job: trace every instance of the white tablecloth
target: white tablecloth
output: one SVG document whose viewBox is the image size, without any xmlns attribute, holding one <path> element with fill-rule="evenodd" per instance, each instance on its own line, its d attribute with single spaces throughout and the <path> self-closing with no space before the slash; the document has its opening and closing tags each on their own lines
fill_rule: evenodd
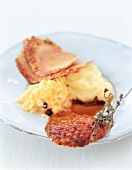
<svg viewBox="0 0 132 170">
<path fill-rule="evenodd" d="M 91 1 L 87 0 L 68 0 L 64 1 L 60 0 L 30 0 L 26 1 L 10 0 L 0 0 L 0 54 L 21 40 L 32 35 L 36 35 L 62 31 L 69 31 L 87 33 L 120 41 L 125 44 L 132 47 L 132 5 L 131 0 L 95 0 Z M 40 169 L 49 170 L 72 170 L 76 169 L 89 170 L 102 169 L 113 170 L 111 169 L 128 170 L 132 168 L 132 136 L 127 137 L 118 141 L 104 144 L 88 146 L 81 148 L 74 149 L 55 145 L 47 140 L 18 131 L 0 122 L 0 170 L 8 170 L 12 169 L 17 170 L 34 169 L 42 170 Z"/>
</svg>

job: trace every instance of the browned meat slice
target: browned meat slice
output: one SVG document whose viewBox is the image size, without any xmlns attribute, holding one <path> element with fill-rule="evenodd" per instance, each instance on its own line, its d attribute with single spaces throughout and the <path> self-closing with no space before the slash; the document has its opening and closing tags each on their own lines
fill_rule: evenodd
<svg viewBox="0 0 132 170">
<path fill-rule="evenodd" d="M 72 73 L 74 73 L 78 72 L 81 67 L 85 66 L 93 61 L 94 60 L 89 60 L 91 61 L 78 62 L 71 66 L 65 69 L 55 73 L 52 73 L 52 74 L 45 76 L 49 79 L 54 79 L 54 78 L 68 75 Z"/>
<path fill-rule="evenodd" d="M 47 77 L 42 77 L 35 75 L 35 74 L 32 70 L 24 55 L 24 51 L 23 53 L 22 51 L 16 59 L 17 66 L 21 74 L 31 83 L 39 83 L 43 78 L 48 79 L 52 79 L 66 75 L 67 75 L 74 72 L 78 72 L 80 68 L 87 64 L 87 62 L 82 62 L 75 64 L 69 68 L 66 69 L 56 73 L 49 75 L 45 76 Z"/>
<path fill-rule="evenodd" d="M 78 57 L 77 55 L 69 53 L 64 51 L 58 46 L 52 42 L 48 39 L 45 39 L 45 40 L 34 37 L 33 37 L 30 39 L 25 40 L 24 45 L 24 50 L 26 54 L 26 58 L 34 73 L 39 76 L 46 76 L 52 73 L 54 73 L 64 69 L 72 65 L 77 61 Z"/>
<path fill-rule="evenodd" d="M 31 83 L 39 83 L 43 78 L 48 79 L 52 79 L 63 76 L 67 75 L 71 73 L 78 72 L 80 68 L 86 65 L 88 63 L 86 62 L 81 62 L 77 63 L 70 67 L 59 72 L 54 73 L 50 75 L 44 76 L 46 77 L 42 77 L 35 75 L 35 74 L 32 70 L 29 64 L 24 56 L 24 52 L 21 52 L 17 58 L 16 60 L 17 66 L 21 74 Z"/>
<path fill-rule="evenodd" d="M 89 116 L 85 114 L 82 115 L 76 114 L 73 112 L 63 112 L 56 115 L 54 115 L 50 117 L 48 122 L 46 125 L 45 130 L 47 134 L 47 135 L 50 139 L 50 140 L 56 144 L 65 146 L 74 147 L 83 147 L 87 145 L 91 142 L 97 141 L 98 140 L 105 136 L 108 131 L 109 131 L 109 128 L 108 123 L 105 129 L 102 125 L 98 124 L 97 128 L 97 132 L 96 136 L 92 136 L 95 125 L 95 124 L 97 121 L 97 119 L 93 117 Z"/>
<path fill-rule="evenodd" d="M 76 55 L 63 51 L 59 52 L 53 51 L 49 52 L 41 52 L 43 53 L 39 52 L 37 57 L 36 55 L 37 61 L 39 64 L 39 68 L 34 68 L 37 70 L 34 70 L 35 74 L 41 76 L 45 76 L 58 72 L 67 68 L 75 63 L 78 58 Z"/>
<path fill-rule="evenodd" d="M 31 83 L 39 83 L 43 78 L 48 79 L 53 79 L 59 77 L 69 75 L 67 74 L 78 72 L 80 68 L 92 62 L 93 62 L 93 60 L 89 61 L 79 62 L 77 63 L 78 56 L 64 51 L 62 49 L 47 38 L 46 39 L 42 39 L 35 37 L 31 37 L 30 39 L 26 39 L 24 42 L 24 49 L 19 55 L 16 60 L 17 66 L 22 75 Z"/>
<path fill-rule="evenodd" d="M 24 52 L 21 52 L 17 58 L 16 60 L 17 66 L 21 74 L 31 83 L 37 83 L 41 81 L 42 79 L 42 77 L 36 76 L 33 71 L 32 71 L 30 66 L 24 56 Z"/>
</svg>

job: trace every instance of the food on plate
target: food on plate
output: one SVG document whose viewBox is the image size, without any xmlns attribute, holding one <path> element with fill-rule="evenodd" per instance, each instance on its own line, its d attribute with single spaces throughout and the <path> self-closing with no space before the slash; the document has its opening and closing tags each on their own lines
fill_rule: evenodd
<svg viewBox="0 0 132 170">
<path fill-rule="evenodd" d="M 44 117 L 49 116 L 49 120 L 46 125 L 45 130 L 49 138 L 55 143 L 61 145 L 73 147 L 82 147 L 90 143 L 98 140 L 105 136 L 111 128 L 113 124 L 113 118 L 107 116 L 108 120 L 101 113 L 102 109 L 104 111 L 107 105 L 111 106 L 110 104 L 114 97 L 112 86 L 110 83 L 103 80 L 102 75 L 97 66 L 90 64 L 95 60 L 91 60 L 78 62 L 79 56 L 76 54 L 71 53 L 64 50 L 53 42 L 48 38 L 42 39 L 34 36 L 24 41 L 24 47 L 16 59 L 16 63 L 19 70 L 22 75 L 26 78 L 29 83 L 28 89 L 17 99 L 17 103 L 22 104 L 22 109 L 31 113 L 39 113 Z"/>
<path fill-rule="evenodd" d="M 22 104 L 22 106 L 23 110 L 28 111 L 32 113 L 39 113 L 43 116 L 47 115 L 47 110 L 52 110 L 53 114 L 56 114 L 62 111 L 70 110 L 74 111 L 78 113 L 79 109 L 75 109 L 77 104 L 81 107 L 85 108 L 84 111 L 80 109 L 80 113 L 85 113 L 90 114 L 90 113 L 95 115 L 95 113 L 103 107 L 105 101 L 104 94 L 104 90 L 105 88 L 109 89 L 109 92 L 112 92 L 112 87 L 109 82 L 104 82 L 101 74 L 97 67 L 93 65 L 88 65 L 83 67 L 76 73 L 69 74 L 68 76 L 64 76 L 50 80 L 44 79 L 40 81 L 42 82 L 35 84 L 29 85 L 28 89 L 18 98 L 17 102 Z M 88 109 L 89 109 L 94 105 L 93 109 L 97 109 L 93 112 L 87 112 L 87 108 Z M 43 103 L 47 102 L 47 108 L 43 108 Z"/>
</svg>

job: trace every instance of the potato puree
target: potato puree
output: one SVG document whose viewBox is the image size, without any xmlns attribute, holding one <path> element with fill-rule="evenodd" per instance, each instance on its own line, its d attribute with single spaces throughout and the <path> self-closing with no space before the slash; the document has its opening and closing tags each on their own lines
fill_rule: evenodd
<svg viewBox="0 0 132 170">
<path fill-rule="evenodd" d="M 82 67 L 78 73 L 74 73 L 64 77 L 57 78 L 53 80 L 47 80 L 43 79 L 40 83 L 32 85 L 29 85 L 28 89 L 17 99 L 17 102 L 22 104 L 22 109 L 26 111 L 28 111 L 32 113 L 36 113 L 36 112 L 44 115 L 47 109 L 52 109 L 53 113 L 55 114 L 70 108 L 72 104 L 72 100 L 80 100 L 84 102 L 88 102 L 93 101 L 97 96 L 99 101 L 100 100 L 105 100 L 104 97 L 104 90 L 105 88 L 109 89 L 109 93 L 110 92 L 112 91 L 112 87 L 110 83 L 106 82 L 103 81 L 101 73 L 97 68 L 95 65 L 88 65 L 83 67 Z M 45 110 L 42 106 L 45 101 L 48 105 L 48 106 Z"/>
<path fill-rule="evenodd" d="M 63 79 L 64 78 L 58 78 L 54 80 L 47 80 L 43 79 L 40 83 L 32 85 L 29 85 L 28 89 L 24 92 L 20 98 L 18 98 L 17 102 L 22 104 L 22 109 L 29 112 L 33 113 L 37 112 L 42 114 L 43 113 L 48 109 L 52 109 L 53 113 L 55 114 L 70 107 L 71 106 L 71 102 L 68 95 L 68 90 Z M 42 106 L 45 101 L 48 105 L 48 108 L 46 109 L 45 110 Z"/>
<path fill-rule="evenodd" d="M 91 102 L 96 98 L 94 97 L 98 97 L 98 100 L 101 101 L 105 101 L 104 96 L 104 90 L 105 88 L 109 89 L 109 91 L 106 95 L 112 92 L 112 87 L 110 83 L 106 82 L 102 79 L 102 75 L 100 71 L 98 70 L 97 66 L 93 65 L 87 65 L 89 66 L 82 67 L 78 73 L 71 74 L 68 76 L 67 77 L 67 82 L 69 86 L 68 90 L 70 95 L 71 97 L 72 95 L 72 99 L 77 100 L 77 99 L 82 101 L 85 102 Z"/>
</svg>

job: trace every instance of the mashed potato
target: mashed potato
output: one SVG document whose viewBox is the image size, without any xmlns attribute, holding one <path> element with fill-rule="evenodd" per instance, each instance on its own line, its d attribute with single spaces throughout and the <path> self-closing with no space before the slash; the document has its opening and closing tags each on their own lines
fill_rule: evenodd
<svg viewBox="0 0 132 170">
<path fill-rule="evenodd" d="M 69 87 L 68 86 L 69 95 L 73 98 L 71 99 L 77 100 L 77 99 L 82 101 L 85 102 L 90 102 L 92 101 L 97 97 L 99 101 L 105 101 L 104 96 L 104 90 L 105 88 L 109 89 L 109 92 L 105 95 L 108 95 L 111 91 L 112 93 L 112 87 L 110 83 L 103 81 L 101 72 L 98 70 L 97 66 L 93 65 L 88 65 L 84 67 L 80 69 L 81 70 L 77 73 L 71 74 L 68 76 L 67 77 L 67 83 Z"/>
<path fill-rule="evenodd" d="M 43 114 L 45 113 L 47 109 L 52 109 L 53 113 L 55 114 L 61 111 L 65 111 L 66 108 L 70 108 L 71 106 L 71 101 L 69 98 L 68 94 L 68 90 L 65 84 L 64 78 L 57 78 L 59 79 L 51 80 L 47 80 L 43 79 L 39 84 L 29 85 L 28 89 L 18 98 L 17 102 L 22 104 L 22 109 L 26 111 L 28 111 L 32 113 L 36 113 L 37 112 Z M 44 102 L 48 103 L 48 107 L 49 108 L 45 109 L 42 107 Z"/>
<path fill-rule="evenodd" d="M 105 88 L 109 89 L 109 93 L 110 92 L 112 91 L 112 87 L 110 83 L 106 82 L 103 81 L 101 73 L 97 68 L 95 65 L 89 65 L 81 68 L 79 72 L 71 74 L 65 77 L 57 78 L 53 80 L 47 80 L 43 79 L 40 83 L 32 85 L 29 85 L 28 89 L 18 98 L 17 102 L 22 104 L 22 106 L 23 110 L 28 111 L 32 113 L 40 113 L 44 115 L 47 109 L 52 109 L 52 112 L 55 114 L 59 112 L 64 111 L 69 108 L 70 108 L 72 104 L 72 100 L 80 100 L 84 102 L 89 102 L 93 101 L 96 96 L 100 101 L 104 101 L 104 90 Z M 48 105 L 48 106 L 45 110 L 42 106 L 45 101 Z"/>
</svg>

